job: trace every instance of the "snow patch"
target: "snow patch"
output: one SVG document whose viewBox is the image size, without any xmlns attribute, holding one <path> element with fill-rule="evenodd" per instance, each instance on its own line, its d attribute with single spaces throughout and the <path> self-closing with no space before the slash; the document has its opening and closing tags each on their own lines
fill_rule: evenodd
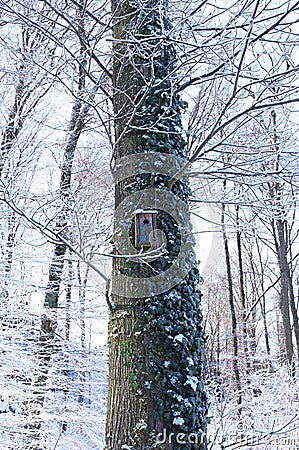
<svg viewBox="0 0 299 450">
<path fill-rule="evenodd" d="M 176 425 L 183 425 L 184 423 L 184 419 L 181 417 L 175 417 L 173 421 L 173 424 Z"/>
<path fill-rule="evenodd" d="M 187 382 L 186 380 L 185 385 L 190 385 L 193 390 L 196 391 L 197 387 L 199 381 L 197 377 L 193 376 L 188 376 L 187 378 Z"/>
<path fill-rule="evenodd" d="M 177 334 L 174 338 L 174 341 L 182 343 L 185 338 L 184 335 L 180 334 L 178 336 Z"/>
</svg>

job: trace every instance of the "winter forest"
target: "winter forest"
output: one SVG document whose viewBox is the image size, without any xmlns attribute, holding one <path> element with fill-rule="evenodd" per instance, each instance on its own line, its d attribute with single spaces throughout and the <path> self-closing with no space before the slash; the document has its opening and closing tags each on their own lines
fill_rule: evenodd
<svg viewBox="0 0 299 450">
<path fill-rule="evenodd" d="M 279 450 L 299 449 L 299 220 L 297 207 L 299 187 L 299 0 L 0 0 L 0 320 L 0 450 Z"/>
</svg>

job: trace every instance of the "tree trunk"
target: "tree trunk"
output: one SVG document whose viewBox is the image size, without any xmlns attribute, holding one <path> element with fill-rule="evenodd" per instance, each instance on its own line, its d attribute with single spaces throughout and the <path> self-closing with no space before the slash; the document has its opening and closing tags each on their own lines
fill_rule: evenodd
<svg viewBox="0 0 299 450">
<path fill-rule="evenodd" d="M 40 415 L 44 405 L 45 393 L 47 388 L 48 374 L 51 362 L 52 356 L 55 351 L 54 337 L 57 324 L 57 318 L 56 316 L 59 298 L 60 284 L 61 286 L 65 258 L 67 247 L 63 242 L 58 242 L 54 247 L 54 253 L 50 264 L 49 273 L 44 302 L 44 306 L 47 310 L 47 314 L 43 317 L 41 327 L 41 337 L 38 343 L 36 373 L 41 374 L 37 376 L 34 374 L 31 386 L 30 398 L 27 409 L 28 421 L 27 428 L 30 428 L 29 441 L 28 436 L 23 440 L 24 449 L 38 449 L 41 423 Z M 86 75 L 85 71 L 86 55 L 84 44 L 84 38 L 80 42 L 80 53 L 81 59 L 78 65 L 77 98 L 72 109 L 64 155 L 63 164 L 61 172 L 59 191 L 62 202 L 61 210 L 57 217 L 55 229 L 56 233 L 69 240 L 68 219 L 70 214 L 69 205 L 71 194 L 72 169 L 75 153 L 79 139 L 84 128 L 86 117 L 90 107 L 90 103 L 84 101 L 86 89 L 85 81 Z M 82 1 L 82 6 L 78 5 L 78 36 L 82 36 L 84 32 L 84 19 L 85 9 Z M 68 339 L 70 330 L 68 326 L 66 328 L 66 336 Z M 67 430 L 65 421 L 62 425 L 62 431 Z M 68 375 L 68 370 L 66 369 L 64 374 Z M 30 434 L 33 440 L 31 445 L 30 438 Z M 70 298 L 70 289 L 67 294 Z M 71 299 L 67 297 L 67 302 Z M 42 354 L 42 358 L 38 357 Z"/>
<path fill-rule="evenodd" d="M 0 177 L 6 180 L 7 176 L 11 172 L 10 160 L 13 149 L 22 130 L 26 116 L 29 114 L 26 108 L 35 92 L 31 87 L 32 80 L 28 80 L 28 71 L 26 53 L 28 53 L 28 47 L 23 40 L 22 52 L 23 57 L 17 71 L 18 79 L 15 87 L 14 98 L 4 128 L 1 133 L 0 150 Z M 3 295 L 6 299 L 8 296 L 8 286 L 13 260 L 13 255 L 17 230 L 19 224 L 16 218 L 16 214 L 12 211 L 7 211 L 7 236 L 2 250 L 4 257 L 4 281 L 5 287 Z M 30 31 L 23 29 L 23 36 L 26 35 L 28 40 L 30 36 Z M 36 107 L 38 103 L 38 98 L 37 96 Z"/>
<path fill-rule="evenodd" d="M 236 383 L 237 399 L 239 406 L 242 403 L 241 388 L 240 374 L 238 361 L 239 353 L 238 347 L 237 324 L 237 318 L 235 308 L 233 289 L 233 285 L 230 256 L 228 244 L 228 240 L 225 227 L 225 206 L 223 203 L 222 208 L 221 220 L 222 226 L 222 230 L 224 245 L 227 275 L 228 287 L 229 303 L 231 315 L 231 320 L 233 347 L 233 369 Z"/>
<path fill-rule="evenodd" d="M 292 338 L 292 330 L 290 316 L 290 287 L 288 274 L 289 272 L 289 266 L 287 258 L 286 223 L 284 216 L 284 209 L 282 203 L 282 187 L 278 182 L 274 182 L 271 191 L 273 199 L 274 213 L 274 217 L 271 223 L 272 227 L 278 262 L 280 273 L 281 288 L 280 299 L 280 306 L 284 331 L 286 357 L 291 369 L 291 373 L 295 376 L 294 353 Z M 275 151 L 274 170 L 279 172 L 280 151 L 278 142 L 276 113 L 274 109 L 271 112 L 271 122 L 272 130 L 271 140 Z"/>
<path fill-rule="evenodd" d="M 71 192 L 71 185 L 72 167 L 76 149 L 79 138 L 84 127 L 84 121 L 86 117 L 87 111 L 83 104 L 82 100 L 77 100 L 73 108 L 68 134 L 68 141 L 64 153 L 64 160 L 61 175 L 59 190 L 63 205 L 56 224 L 56 232 L 63 236 L 65 239 L 69 239 L 68 230 L 68 218 L 70 214 L 68 203 Z M 49 275 L 44 304 L 45 304 L 45 307 L 53 308 L 57 308 L 58 304 L 60 287 L 62 281 L 62 277 L 67 246 L 63 242 L 55 244 L 54 248 L 54 252 L 49 270 Z M 84 88 L 79 86 L 79 91 Z"/>
<path fill-rule="evenodd" d="M 80 319 L 81 341 L 81 345 L 82 349 L 86 349 L 86 334 L 85 313 L 85 309 L 86 291 L 89 272 L 89 267 L 87 267 L 84 273 L 84 275 L 83 280 L 82 280 L 80 259 L 79 261 L 78 259 L 77 266 L 77 276 L 79 288 L 79 292 L 80 314 Z"/>
<path fill-rule="evenodd" d="M 259 263 L 259 269 L 261 276 L 261 286 L 262 290 L 261 307 L 261 311 L 263 320 L 264 332 L 266 350 L 268 358 L 269 364 L 270 366 L 271 364 L 270 356 L 271 354 L 270 343 L 266 313 L 266 302 L 265 287 L 265 283 L 264 266 L 262 258 L 261 250 L 257 241 L 257 247 Z"/>
<path fill-rule="evenodd" d="M 248 337 L 248 333 L 246 319 L 247 314 L 246 313 L 247 306 L 246 303 L 245 288 L 244 275 L 243 262 L 242 247 L 240 226 L 239 215 L 239 204 L 236 207 L 236 224 L 237 230 L 236 234 L 237 238 L 237 250 L 238 258 L 239 280 L 239 292 L 241 303 L 241 310 L 242 332 L 244 352 L 245 361 L 247 374 L 251 373 L 250 372 L 249 347 L 248 344 L 249 340 Z"/>
<path fill-rule="evenodd" d="M 70 207 L 68 204 L 71 194 L 71 183 L 73 162 L 78 142 L 85 125 L 86 117 L 91 105 L 86 99 L 86 70 L 87 60 L 86 62 L 87 50 L 85 44 L 85 9 L 84 2 L 80 0 L 77 5 L 78 20 L 77 27 L 80 46 L 80 54 L 78 67 L 77 90 L 76 100 L 72 109 L 71 117 L 68 130 L 67 142 L 65 148 L 59 188 L 60 195 L 63 205 L 56 221 L 56 232 L 62 235 L 65 239 L 69 239 L 68 232 L 68 218 L 70 214 Z M 65 255 L 67 249 L 66 245 L 61 242 L 54 245 L 54 252 L 49 271 L 49 275 L 45 298 L 45 306 L 51 308 L 57 308 L 58 304 L 60 286 L 62 279 Z"/>
<path fill-rule="evenodd" d="M 112 2 L 114 21 L 113 31 L 115 40 L 113 67 L 115 127 L 115 143 L 113 167 L 116 182 L 114 243 L 115 253 L 111 290 L 114 307 L 110 317 L 109 340 L 109 381 L 106 444 L 107 450 L 134 449 L 145 449 L 155 442 L 158 448 L 181 449 L 183 442 L 186 449 L 206 449 L 206 396 L 204 388 L 204 368 L 203 338 L 198 272 L 196 265 L 187 201 L 189 193 L 188 183 L 178 180 L 169 188 L 169 182 L 187 159 L 185 144 L 182 138 L 181 111 L 183 104 L 175 91 L 175 50 L 168 40 L 160 39 L 171 30 L 167 18 L 166 3 L 156 0 L 143 2 L 143 8 L 135 1 Z M 152 257 L 135 243 L 134 217 L 134 211 L 140 209 L 157 212 L 157 225 L 151 235 L 151 250 L 157 254 Z"/>
<path fill-rule="evenodd" d="M 299 359 L 299 327 L 298 312 L 297 307 L 295 302 L 295 298 L 293 282 L 292 271 L 292 265 L 289 261 L 287 257 L 287 258 L 286 275 L 285 273 L 287 283 L 288 283 L 289 298 L 291 313 L 292 311 L 293 326 L 295 338 L 297 350 L 297 355 Z M 285 227 L 286 250 L 290 249 L 291 245 L 289 237 L 289 226 L 286 220 L 284 224 Z M 292 259 L 290 255 L 290 260 Z"/>
<path fill-rule="evenodd" d="M 36 357 L 36 366 L 32 379 L 27 408 L 27 418 L 24 435 L 22 449 L 27 450 L 40 450 L 40 437 L 41 419 L 40 415 L 42 407 L 43 407 L 47 390 L 47 381 L 51 358 L 54 350 L 53 340 L 56 327 L 56 323 L 50 319 L 44 316 L 42 320 L 40 335 L 38 345 L 38 349 Z"/>
<path fill-rule="evenodd" d="M 288 265 L 287 256 L 287 252 L 285 236 L 284 224 L 282 220 L 278 219 L 275 222 L 277 232 L 277 236 L 274 229 L 275 240 L 275 244 L 277 253 L 278 263 L 280 271 L 281 288 L 280 299 L 280 308 L 281 312 L 284 331 L 285 345 L 285 349 L 287 361 L 292 369 L 292 374 L 294 371 L 293 363 L 294 365 L 293 357 L 294 355 L 292 337 L 292 331 L 290 315 L 289 286 L 287 274 L 289 269 Z"/>
</svg>

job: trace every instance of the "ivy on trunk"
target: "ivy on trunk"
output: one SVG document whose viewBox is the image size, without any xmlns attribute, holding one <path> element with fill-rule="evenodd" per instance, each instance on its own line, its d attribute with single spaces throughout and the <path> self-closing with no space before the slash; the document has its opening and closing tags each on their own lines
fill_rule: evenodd
<svg viewBox="0 0 299 450">
<path fill-rule="evenodd" d="M 106 436 L 106 448 L 110 450 L 164 448 L 193 450 L 206 448 L 206 424 L 207 406 L 204 385 L 204 337 L 202 327 L 201 298 L 188 205 L 190 190 L 186 179 L 175 179 L 175 174 L 188 157 L 181 121 L 181 113 L 186 106 L 177 93 L 176 60 L 175 48 L 170 38 L 171 28 L 167 16 L 167 3 L 155 0 L 143 2 L 132 1 L 112 2 L 114 22 L 114 51 L 113 68 L 115 127 L 115 145 L 113 161 L 116 182 L 115 205 L 115 254 L 112 284 L 113 309 L 111 313 L 109 336 L 109 385 Z M 162 235 L 163 251 L 154 259 L 143 253 L 133 258 L 125 257 L 132 251 L 134 239 L 133 210 L 146 207 L 158 210 L 158 227 Z M 119 243 L 118 239 L 125 227 L 129 236 L 127 248 Z"/>
</svg>

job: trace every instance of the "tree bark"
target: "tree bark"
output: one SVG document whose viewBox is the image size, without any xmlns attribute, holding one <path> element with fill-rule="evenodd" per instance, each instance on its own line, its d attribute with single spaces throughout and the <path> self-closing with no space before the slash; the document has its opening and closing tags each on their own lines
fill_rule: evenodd
<svg viewBox="0 0 299 450">
<path fill-rule="evenodd" d="M 170 191 L 169 181 L 179 168 L 168 169 L 169 162 L 188 158 L 182 136 L 181 113 L 183 105 L 178 95 L 174 93 L 175 75 L 175 48 L 162 36 L 170 31 L 166 3 L 155 0 L 144 2 L 142 9 L 136 1 L 112 2 L 114 21 L 113 31 L 115 40 L 113 66 L 115 129 L 115 146 L 113 158 L 114 174 L 131 165 L 132 171 L 128 170 L 126 175 L 116 175 L 115 252 L 112 285 L 113 310 L 111 314 L 109 332 L 109 383 L 106 434 L 106 450 L 145 449 L 156 442 L 157 448 L 177 449 L 182 448 L 178 440 L 184 441 L 186 449 L 206 449 L 206 396 L 204 388 L 204 367 L 203 338 L 198 272 L 195 261 L 189 215 L 186 208 L 189 190 L 188 185 L 177 180 Z M 146 203 L 146 209 L 158 210 L 158 227 L 165 237 L 165 252 L 154 260 L 130 261 L 119 253 L 130 254 L 134 249 L 131 244 L 122 250 L 118 244 L 118 235 L 125 229 L 134 243 L 134 231 L 132 225 L 134 208 L 143 208 Z M 169 288 L 169 277 L 165 274 L 165 288 L 156 289 L 166 270 L 172 270 L 181 251 L 185 254 L 186 268 L 191 257 L 192 263 L 183 278 L 178 277 Z M 184 250 L 182 232 L 188 234 L 188 255 Z M 173 216 L 184 218 L 184 227 L 177 223 Z M 176 202 L 169 204 L 168 198 L 176 198 Z M 151 209 L 146 201 L 149 197 L 152 202 Z M 124 281 L 117 283 L 120 274 Z M 158 157 L 163 152 L 164 160 Z M 149 191 L 155 193 L 151 198 Z"/>
</svg>

